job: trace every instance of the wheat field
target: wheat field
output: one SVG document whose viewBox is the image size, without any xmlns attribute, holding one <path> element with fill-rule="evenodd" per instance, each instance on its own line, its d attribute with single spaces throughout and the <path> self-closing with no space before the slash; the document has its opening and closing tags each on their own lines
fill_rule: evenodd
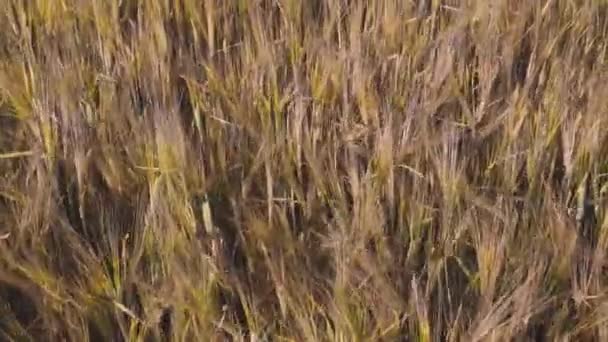
<svg viewBox="0 0 608 342">
<path fill-rule="evenodd" d="M 0 341 L 608 341 L 608 31 L 608 2 L 604 0 L 301 0 L 5 0 L 0 2 Z"/>
</svg>

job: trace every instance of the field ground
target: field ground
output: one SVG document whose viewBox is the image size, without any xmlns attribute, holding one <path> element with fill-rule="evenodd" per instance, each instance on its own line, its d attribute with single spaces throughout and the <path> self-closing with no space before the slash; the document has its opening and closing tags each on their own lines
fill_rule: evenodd
<svg viewBox="0 0 608 342">
<path fill-rule="evenodd" d="M 23 341 L 454 341 L 608 341 L 608 82 L 608 4 L 605 0 L 383 1 L 345 0 L 97 0 L 5 0 L 0 2 L 0 340 Z"/>
</svg>

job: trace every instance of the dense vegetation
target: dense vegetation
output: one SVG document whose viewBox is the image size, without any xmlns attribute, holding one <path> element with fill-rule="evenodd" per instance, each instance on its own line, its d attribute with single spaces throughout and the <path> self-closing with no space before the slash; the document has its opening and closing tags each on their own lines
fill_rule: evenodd
<svg viewBox="0 0 608 342">
<path fill-rule="evenodd" d="M 6 0 L 0 2 L 0 340 L 166 341 L 407 341 L 608 340 L 608 207 L 604 199 L 608 190 L 608 2 L 599 0 L 383 1 L 347 0 L 158 0 Z"/>
</svg>

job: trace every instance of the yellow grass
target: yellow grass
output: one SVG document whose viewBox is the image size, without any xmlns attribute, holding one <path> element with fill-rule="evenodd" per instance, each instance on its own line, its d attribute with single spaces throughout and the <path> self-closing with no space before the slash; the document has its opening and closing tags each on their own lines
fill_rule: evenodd
<svg viewBox="0 0 608 342">
<path fill-rule="evenodd" d="M 442 0 L 401 1 L 331 0 L 166 0 L 156 1 L 0 0 L 0 340 L 65 341 L 445 341 L 608 340 L 607 214 L 608 164 L 608 3 L 604 1 Z"/>
</svg>

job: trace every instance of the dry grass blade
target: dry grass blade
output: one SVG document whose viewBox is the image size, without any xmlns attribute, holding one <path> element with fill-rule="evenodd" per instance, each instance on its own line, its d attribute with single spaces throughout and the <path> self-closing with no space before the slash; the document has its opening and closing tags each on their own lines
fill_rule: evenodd
<svg viewBox="0 0 608 342">
<path fill-rule="evenodd" d="M 20 152 L 1 153 L 0 154 L 0 160 L 3 159 L 9 159 L 25 157 L 31 156 L 34 154 L 33 151 L 18 151 Z"/>
</svg>

